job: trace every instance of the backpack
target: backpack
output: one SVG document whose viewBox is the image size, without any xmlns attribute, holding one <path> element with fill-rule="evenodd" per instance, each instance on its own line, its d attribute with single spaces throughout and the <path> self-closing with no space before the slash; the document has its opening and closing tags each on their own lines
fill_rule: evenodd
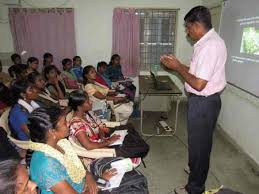
<svg viewBox="0 0 259 194">
<path fill-rule="evenodd" d="M 128 124 L 127 125 L 116 128 L 115 130 L 127 129 L 128 130 L 128 134 L 125 138 L 123 144 L 119 146 L 113 146 L 114 149 L 115 147 L 116 155 L 116 156 L 120 157 L 129 158 L 134 158 L 139 157 L 143 159 L 148 153 L 149 151 L 149 146 L 143 139 L 139 134 L 134 128 L 132 125 Z"/>
<path fill-rule="evenodd" d="M 135 169 L 131 170 L 133 171 L 127 172 L 125 173 L 120 185 L 118 188 L 114 188 L 111 190 L 99 191 L 100 194 L 147 194 L 149 193 L 147 180 L 146 178 L 142 173 Z M 124 158 L 120 157 L 115 158 L 112 157 L 108 158 L 101 158 L 94 161 L 90 164 L 90 170 L 92 173 L 95 180 L 97 180 L 105 170 L 111 168 L 111 163 L 119 160 Z"/>
</svg>

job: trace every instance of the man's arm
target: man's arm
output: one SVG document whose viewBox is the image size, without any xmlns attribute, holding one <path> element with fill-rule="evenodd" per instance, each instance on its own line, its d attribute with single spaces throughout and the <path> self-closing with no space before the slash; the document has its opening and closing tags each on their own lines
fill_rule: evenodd
<svg viewBox="0 0 259 194">
<path fill-rule="evenodd" d="M 189 72 L 190 67 L 183 64 L 182 65 L 185 70 L 185 71 Z"/>
<path fill-rule="evenodd" d="M 195 76 L 191 74 L 187 70 L 186 66 L 181 64 L 177 70 L 177 71 L 191 87 L 198 91 L 202 91 L 205 88 L 208 81 L 198 78 Z"/>
<path fill-rule="evenodd" d="M 174 70 L 178 72 L 189 85 L 193 88 L 198 91 L 202 91 L 205 88 L 208 81 L 198 78 L 190 73 L 189 72 L 189 67 L 186 66 L 180 63 L 175 57 L 171 56 L 162 56 L 161 58 L 161 62 L 168 68 L 172 70 Z"/>
</svg>

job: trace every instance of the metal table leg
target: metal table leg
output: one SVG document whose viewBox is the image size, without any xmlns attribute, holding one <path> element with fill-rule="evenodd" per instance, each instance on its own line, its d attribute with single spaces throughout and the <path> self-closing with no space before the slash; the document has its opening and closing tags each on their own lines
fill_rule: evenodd
<svg viewBox="0 0 259 194">
<path fill-rule="evenodd" d="M 140 121 L 141 133 L 143 136 L 147 136 L 151 137 L 149 136 L 165 137 L 170 137 L 174 136 L 175 133 L 177 129 L 178 119 L 178 115 L 180 100 L 180 96 L 176 96 L 177 101 L 176 99 L 175 119 L 174 130 L 173 128 L 172 133 L 168 134 L 152 134 L 144 133 L 143 128 L 143 107 L 142 98 L 141 98 L 142 96 L 140 95 L 140 106 L 141 116 Z"/>
<path fill-rule="evenodd" d="M 176 103 L 176 108 L 175 112 L 176 110 L 175 115 L 175 121 L 174 130 L 175 132 L 173 133 L 175 133 L 177 129 L 178 119 L 179 105 L 180 101 L 180 97 L 179 96 L 175 97 L 177 98 Z"/>
</svg>

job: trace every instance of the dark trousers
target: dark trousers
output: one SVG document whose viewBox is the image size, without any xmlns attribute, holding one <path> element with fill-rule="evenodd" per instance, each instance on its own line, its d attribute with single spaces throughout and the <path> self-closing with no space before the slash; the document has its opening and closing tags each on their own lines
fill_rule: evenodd
<svg viewBox="0 0 259 194">
<path fill-rule="evenodd" d="M 185 188 L 189 194 L 202 194 L 205 189 L 205 184 L 207 177 L 209 168 L 210 160 L 210 155 L 212 146 L 213 138 L 213 134 L 214 130 L 221 107 L 221 100 L 219 94 L 215 94 L 207 97 L 192 95 L 190 96 L 188 102 L 188 143 L 189 161 L 190 173 L 187 184 Z"/>
</svg>

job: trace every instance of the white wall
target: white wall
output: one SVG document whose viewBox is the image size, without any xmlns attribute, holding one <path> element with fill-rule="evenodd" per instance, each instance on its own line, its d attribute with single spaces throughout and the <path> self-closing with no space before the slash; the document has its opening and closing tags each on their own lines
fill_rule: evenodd
<svg viewBox="0 0 259 194">
<path fill-rule="evenodd" d="M 191 8 L 199 4 L 201 0 L 159 0 L 161 1 L 153 0 L 94 0 L 70 0 L 66 5 L 62 5 L 65 0 L 26 0 L 22 6 L 25 7 L 57 7 L 61 5 L 64 7 L 75 7 L 75 22 L 76 36 L 77 54 L 81 56 L 85 63 L 95 65 L 100 60 L 104 60 L 108 61 L 111 55 L 112 43 L 112 20 L 113 8 L 118 7 L 152 8 L 179 8 L 176 45 L 176 54 L 182 62 L 188 64 L 190 60 L 192 52 L 192 48 L 188 42 L 186 41 L 183 23 L 183 17 Z M 13 52 L 13 44 L 10 32 L 9 23 L 5 24 L 0 24 L 0 34 L 1 32 L 0 41 L 0 52 Z M 172 78 L 176 83 L 183 91 L 183 84 L 175 75 L 171 75 Z M 7 8 L 4 8 L 5 11 L 7 15 Z"/>
<path fill-rule="evenodd" d="M 259 103 L 259 99 L 254 97 L 243 91 L 239 89 L 228 84 L 221 97 L 222 101 L 222 107 L 218 122 L 221 127 L 241 149 L 245 152 L 259 165 L 259 143 L 258 139 L 259 135 Z M 209 7 L 214 7 L 220 4 L 221 0 L 202 0 L 203 4 Z M 239 79 L 250 79 L 248 78 L 241 78 Z"/>
<path fill-rule="evenodd" d="M 6 53 L 13 52 L 14 49 L 13 46 L 12 38 L 9 25 L 8 16 L 8 10 L 6 6 L 1 6 L 0 4 L 0 53 Z"/>
<path fill-rule="evenodd" d="M 201 0 L 202 5 L 203 5 L 209 8 L 216 7 L 220 5 L 222 1 L 223 3 L 223 0 Z"/>
<path fill-rule="evenodd" d="M 259 165 L 259 143 L 258 139 L 259 135 L 259 99 L 254 97 L 243 91 L 230 85 L 228 85 L 222 95 L 222 107 L 218 122 L 221 127 L 235 142 L 241 149 L 245 152 Z"/>
</svg>

